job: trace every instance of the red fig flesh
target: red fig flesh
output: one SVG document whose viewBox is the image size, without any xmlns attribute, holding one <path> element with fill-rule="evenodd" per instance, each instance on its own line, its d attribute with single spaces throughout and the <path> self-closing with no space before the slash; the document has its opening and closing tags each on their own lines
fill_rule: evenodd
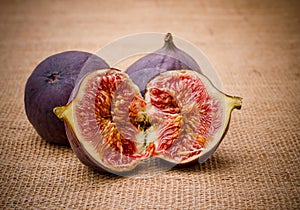
<svg viewBox="0 0 300 210">
<path fill-rule="evenodd" d="M 200 163 L 206 160 L 208 154 L 219 145 L 228 125 L 231 112 L 234 108 L 241 108 L 241 98 L 229 96 L 217 90 L 205 76 L 196 72 L 188 70 L 182 70 L 180 71 L 170 71 L 162 73 L 149 82 L 146 89 L 145 99 L 147 104 L 147 113 L 150 120 L 151 128 L 147 130 L 147 142 L 154 142 L 156 150 L 155 155 L 175 164 L 184 164 L 199 159 Z"/>
<path fill-rule="evenodd" d="M 144 139 L 143 128 L 138 125 L 139 116 L 139 112 L 142 112 L 145 105 L 137 87 L 133 84 L 126 74 L 114 69 L 103 70 L 95 71 L 87 75 L 81 82 L 74 100 L 66 106 L 55 108 L 55 114 L 60 118 L 64 118 L 67 128 L 67 134 L 69 138 L 71 146 L 81 161 L 90 166 L 99 170 L 107 170 L 113 172 L 121 172 L 131 170 L 138 164 L 139 160 L 134 158 L 135 154 L 140 154 L 143 149 Z"/>
</svg>

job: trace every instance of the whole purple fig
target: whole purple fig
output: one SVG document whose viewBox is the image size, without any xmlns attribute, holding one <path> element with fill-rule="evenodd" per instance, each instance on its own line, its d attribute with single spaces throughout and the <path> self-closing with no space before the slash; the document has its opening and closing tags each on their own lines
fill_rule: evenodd
<svg viewBox="0 0 300 210">
<path fill-rule="evenodd" d="M 196 71 L 202 73 L 200 68 L 196 61 L 188 54 L 175 46 L 171 33 L 167 33 L 164 40 L 164 46 L 160 49 L 141 58 L 128 67 L 125 72 L 128 74 L 135 84 L 139 87 L 142 94 L 144 95 L 146 84 L 153 78 L 157 75 L 163 72 L 171 70 L 176 70 L 187 69 Z"/>
<path fill-rule="evenodd" d="M 49 142 L 65 145 L 69 145 L 65 130 L 64 123 L 57 118 L 52 111 L 54 107 L 65 105 L 68 101 L 70 95 L 75 85 L 76 80 L 80 79 L 87 73 L 94 70 L 108 68 L 108 64 L 101 58 L 91 53 L 79 51 L 68 51 L 56 54 L 55 54 L 42 61 L 34 70 L 28 79 L 25 88 L 25 93 L 24 98 L 26 115 L 38 134 L 44 139 Z"/>
</svg>

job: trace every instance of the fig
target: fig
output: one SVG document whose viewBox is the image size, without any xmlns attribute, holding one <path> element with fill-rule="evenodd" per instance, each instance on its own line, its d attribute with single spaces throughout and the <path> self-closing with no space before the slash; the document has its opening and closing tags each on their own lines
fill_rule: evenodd
<svg viewBox="0 0 300 210">
<path fill-rule="evenodd" d="M 104 69 L 88 73 L 78 84 L 77 92 L 74 97 L 67 105 L 53 108 L 56 116 L 64 121 L 71 146 L 78 158 L 86 165 L 98 170 L 119 174 L 129 172 L 136 168 L 141 161 L 153 157 L 158 157 L 174 165 L 187 164 L 197 161 L 204 162 L 217 148 L 225 134 L 228 127 L 232 110 L 241 108 L 242 98 L 227 95 L 218 90 L 204 75 L 192 70 L 176 70 L 163 72 L 152 79 L 146 86 L 145 98 L 143 98 L 138 88 L 127 74 L 116 69 Z"/>
<path fill-rule="evenodd" d="M 69 98 L 70 94 L 74 87 L 76 80 L 82 78 L 87 73 L 97 69 L 108 68 L 108 64 L 101 58 L 88 52 L 76 51 L 67 51 L 52 55 L 41 62 L 33 71 L 26 82 L 24 98 L 25 109 L 27 117 L 30 122 L 39 135 L 44 139 L 49 142 L 65 145 L 69 145 L 65 130 L 64 124 L 53 114 L 53 108 L 57 106 L 65 105 Z"/>
<path fill-rule="evenodd" d="M 140 160 L 134 156 L 140 156 L 144 148 L 144 132 L 142 122 L 144 122 L 143 113 L 146 106 L 137 86 L 133 83 L 125 73 L 115 69 L 107 69 L 105 70 L 97 70 L 86 75 L 78 86 L 78 91 L 73 100 L 67 105 L 54 108 L 54 112 L 59 118 L 64 119 L 67 134 L 72 148 L 75 153 L 83 163 L 99 170 L 105 170 L 113 172 L 126 172 L 136 167 Z"/>
<path fill-rule="evenodd" d="M 146 131 L 146 146 L 155 144 L 155 151 L 154 155 L 174 164 L 179 165 L 187 164 L 197 161 L 201 163 L 211 156 L 221 142 L 226 133 L 229 123 L 232 110 L 236 108 L 240 110 L 242 103 L 242 98 L 234 96 L 227 95 L 218 90 L 210 81 L 207 77 L 194 71 L 188 70 L 182 70 L 178 71 L 169 71 L 162 73 L 150 81 L 147 85 L 145 97 L 147 114 L 151 126 Z"/>
<path fill-rule="evenodd" d="M 133 81 L 140 89 L 143 96 L 145 91 L 146 84 L 154 77 L 160 73 L 170 70 L 174 70 L 187 69 L 196 71 L 202 73 L 201 69 L 195 60 L 188 54 L 182 50 L 176 47 L 173 41 L 172 33 L 167 33 L 164 40 L 164 44 L 162 48 L 141 58 L 128 67 L 125 71 L 130 77 Z"/>
</svg>

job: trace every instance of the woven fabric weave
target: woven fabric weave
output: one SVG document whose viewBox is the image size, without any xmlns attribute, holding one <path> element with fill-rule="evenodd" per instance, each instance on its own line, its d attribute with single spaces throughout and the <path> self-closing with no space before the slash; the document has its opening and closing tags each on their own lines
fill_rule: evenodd
<svg viewBox="0 0 300 210">
<path fill-rule="evenodd" d="M 299 1 L 221 1 L 193 1 L 185 2 L 169 0 L 165 1 L 82 1 L 0 1 L 0 109 L 0 207 L 6 209 L 90 209 L 293 209 L 300 209 L 300 128 L 300 62 L 300 28 Z M 192 42 L 206 54 L 215 66 L 223 84 L 225 93 L 244 97 L 242 110 L 233 112 L 229 132 L 214 155 L 204 163 L 184 168 L 178 168 L 149 177 L 122 177 L 96 172 L 82 165 L 70 148 L 50 144 L 41 139 L 30 124 L 25 115 L 23 98 L 25 83 L 31 72 L 40 61 L 52 54 L 67 50 L 80 50 L 94 52 L 114 39 L 129 34 L 147 31 L 171 32 Z"/>
</svg>

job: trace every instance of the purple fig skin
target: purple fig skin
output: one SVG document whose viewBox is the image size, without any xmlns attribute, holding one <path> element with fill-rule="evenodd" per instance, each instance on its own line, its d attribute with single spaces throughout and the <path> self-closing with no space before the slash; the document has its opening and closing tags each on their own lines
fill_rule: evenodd
<svg viewBox="0 0 300 210">
<path fill-rule="evenodd" d="M 164 46 L 160 49 L 141 58 L 127 68 L 125 72 L 128 74 L 133 81 L 140 89 L 142 95 L 144 95 L 147 83 L 153 78 L 157 75 L 163 72 L 170 70 L 178 70 L 185 69 L 197 71 L 198 73 L 202 73 L 201 69 L 195 60 L 189 55 L 175 46 L 171 32 L 165 35 Z"/>
<path fill-rule="evenodd" d="M 34 70 L 26 82 L 24 100 L 26 114 L 28 119 L 39 135 L 48 142 L 64 145 L 69 145 L 69 142 L 67 138 L 64 123 L 56 117 L 52 110 L 54 107 L 61 106 L 66 104 L 77 80 L 84 76 L 88 72 L 99 69 L 109 68 L 108 64 L 101 58 L 88 52 L 76 51 L 67 51 L 50 56 L 42 61 Z"/>
</svg>

